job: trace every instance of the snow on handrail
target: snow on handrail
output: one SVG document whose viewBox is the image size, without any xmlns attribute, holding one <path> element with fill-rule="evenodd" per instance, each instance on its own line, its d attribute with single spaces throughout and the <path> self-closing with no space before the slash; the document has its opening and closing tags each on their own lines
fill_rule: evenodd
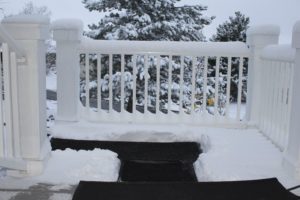
<svg viewBox="0 0 300 200">
<path fill-rule="evenodd" d="M 263 50 L 261 54 L 261 58 L 265 60 L 279 61 L 286 62 L 293 62 L 295 61 L 296 51 L 295 49 L 290 46 L 292 45 L 270 45 L 266 47 Z"/>
<path fill-rule="evenodd" d="M 10 49 L 16 53 L 17 55 L 17 56 L 21 57 L 25 56 L 25 52 L 18 44 L 8 33 L 2 25 L 0 25 L 0 42 L 3 43 L 7 43 Z"/>
<path fill-rule="evenodd" d="M 203 42 L 163 41 L 127 41 L 97 40 L 93 40 L 88 38 L 84 38 L 78 50 L 83 53 L 90 53 L 99 52 L 103 54 L 139 54 L 162 55 L 173 55 L 196 56 L 213 56 L 236 57 L 249 57 L 250 52 L 246 44 L 241 42 Z"/>
</svg>

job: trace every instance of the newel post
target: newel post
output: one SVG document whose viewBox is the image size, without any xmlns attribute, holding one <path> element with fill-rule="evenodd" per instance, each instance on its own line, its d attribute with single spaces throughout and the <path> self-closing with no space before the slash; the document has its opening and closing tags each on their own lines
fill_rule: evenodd
<svg viewBox="0 0 300 200">
<path fill-rule="evenodd" d="M 17 70 L 18 94 L 19 117 L 20 141 L 21 158 L 27 161 L 27 173 L 32 174 L 39 174 L 43 169 L 44 162 L 51 151 L 49 141 L 46 134 L 46 63 L 45 59 L 46 53 L 46 49 L 45 40 L 49 38 L 49 26 L 50 20 L 46 17 L 38 15 L 33 16 L 13 16 L 5 18 L 2 22 L 2 25 L 11 36 L 25 51 L 25 60 L 24 64 L 18 66 Z"/>
<path fill-rule="evenodd" d="M 298 21 L 293 28 L 292 47 L 296 49 L 295 65 L 293 77 L 292 103 L 290 120 L 289 129 L 289 133 L 288 145 L 285 152 L 284 165 L 285 167 L 291 174 L 300 178 L 300 86 L 300 48 L 300 21 Z"/>
<path fill-rule="evenodd" d="M 83 24 L 81 20 L 69 19 L 61 19 L 63 20 L 58 20 L 52 23 L 51 28 L 53 32 L 53 37 L 56 42 L 57 46 L 56 54 L 57 78 L 57 116 L 56 120 L 60 121 L 75 122 L 79 120 L 79 83 L 80 63 L 78 52 L 78 48 L 82 38 L 83 32 Z"/>
<path fill-rule="evenodd" d="M 261 74 L 262 62 L 260 55 L 263 49 L 267 46 L 273 44 L 278 44 L 280 31 L 280 27 L 273 25 L 266 25 L 264 26 L 257 26 L 249 28 L 247 32 L 247 45 L 249 46 L 251 54 L 249 59 L 248 78 L 247 106 L 246 119 L 251 122 L 255 124 L 259 121 L 260 113 L 260 107 L 262 98 L 260 89 L 262 84 L 261 80 L 262 80 Z"/>
</svg>

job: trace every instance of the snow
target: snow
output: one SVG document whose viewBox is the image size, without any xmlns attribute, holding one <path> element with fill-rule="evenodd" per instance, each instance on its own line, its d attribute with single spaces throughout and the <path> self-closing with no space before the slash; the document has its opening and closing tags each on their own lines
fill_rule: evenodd
<svg viewBox="0 0 300 200">
<path fill-rule="evenodd" d="M 52 22 L 51 26 L 51 30 L 77 30 L 82 31 L 83 29 L 83 22 L 81 20 L 77 19 L 73 19 L 69 18 L 71 19 L 63 19 L 57 20 L 53 22 Z"/>
<path fill-rule="evenodd" d="M 10 178 L 12 177 L 5 177 L 0 180 L 0 188 L 9 188 L 9 185 L 14 185 L 14 187 L 18 187 L 18 184 L 15 184 L 15 181 L 25 182 L 29 182 L 32 184 L 37 183 L 56 184 L 59 186 L 50 188 L 53 191 L 58 191 L 69 187 L 69 185 L 74 185 L 78 184 L 80 180 L 93 181 L 116 182 L 119 175 L 120 161 L 117 157 L 117 154 L 111 151 L 107 150 L 96 149 L 92 151 L 82 151 L 84 150 L 77 151 L 66 149 L 65 151 L 57 150 L 52 152 L 51 158 L 49 160 L 46 166 L 42 175 L 34 177 L 29 178 L 25 178 L 21 180 Z M 26 183 L 22 188 L 25 187 L 26 189 Z M 12 184 L 5 184 L 6 182 Z"/>
<path fill-rule="evenodd" d="M 92 151 L 76 151 L 68 149 L 64 151 L 58 150 L 52 152 L 52 155 L 47 164 L 44 173 L 40 176 L 32 178 L 38 182 L 56 184 L 72 184 L 70 185 L 78 184 L 80 180 L 97 181 L 108 181 L 112 182 L 117 181 L 120 164 L 119 160 L 116 153 L 106 150 L 96 149 Z"/>
<path fill-rule="evenodd" d="M 81 121 L 72 125 L 57 125 L 53 127 L 52 132 L 56 137 L 92 140 L 93 139 L 119 141 L 173 142 L 180 141 L 194 141 L 200 143 L 204 151 L 195 164 L 196 173 L 199 181 L 220 181 L 243 180 L 277 177 L 286 187 L 290 187 L 300 182 L 286 174 L 281 164 L 283 154 L 266 138 L 256 129 L 231 129 L 213 128 L 193 126 L 188 126 L 181 124 L 171 126 L 167 125 L 123 124 L 102 124 L 90 123 L 85 121 Z"/>
<path fill-rule="evenodd" d="M 94 40 L 87 38 L 83 38 L 80 48 L 80 52 L 100 52 L 104 54 L 108 53 L 121 54 L 125 53 L 130 54 L 146 54 L 151 53 L 155 54 L 158 53 L 162 55 L 173 55 L 202 56 L 216 56 L 218 55 L 226 57 L 226 56 L 245 57 L 249 56 L 249 50 L 245 43 L 239 42 L 203 42 L 163 41 L 128 41 L 120 40 L 116 41 L 106 40 Z"/>
<path fill-rule="evenodd" d="M 50 23 L 50 19 L 46 16 L 35 14 L 36 15 L 31 15 L 19 14 L 21 15 L 16 15 L 5 17 L 2 21 L 2 23 L 16 23 L 16 24 L 20 23 L 37 24 L 48 24 Z"/>
<path fill-rule="evenodd" d="M 247 34 L 248 35 L 255 35 L 259 34 L 264 35 L 279 35 L 280 33 L 280 27 L 276 25 L 261 25 L 257 26 L 253 26 L 248 29 Z"/>
<path fill-rule="evenodd" d="M 261 55 L 262 59 L 274 60 L 279 61 L 294 62 L 296 57 L 296 49 L 292 48 L 291 45 L 269 45 L 263 49 Z"/>
<path fill-rule="evenodd" d="M 57 89 L 57 77 L 56 72 L 55 72 L 51 70 L 50 70 L 46 77 L 46 88 L 47 90 L 56 91 Z"/>
</svg>

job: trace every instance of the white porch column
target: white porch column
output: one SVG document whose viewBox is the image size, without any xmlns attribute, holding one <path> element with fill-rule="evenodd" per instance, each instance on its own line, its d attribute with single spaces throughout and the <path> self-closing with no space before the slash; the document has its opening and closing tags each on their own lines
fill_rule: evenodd
<svg viewBox="0 0 300 200">
<path fill-rule="evenodd" d="M 83 24 L 81 20 L 69 19 L 64 19 L 53 22 L 51 28 L 53 31 L 53 37 L 56 42 L 57 46 L 56 54 L 57 78 L 57 116 L 56 120 L 61 121 L 75 122 L 79 120 L 79 85 L 80 61 L 78 51 L 78 47 L 81 41 L 83 33 Z"/>
<path fill-rule="evenodd" d="M 10 35 L 25 49 L 26 59 L 25 64 L 18 66 L 18 97 L 19 111 L 20 131 L 21 157 L 27 161 L 28 161 L 28 174 L 37 174 L 41 172 L 43 168 L 43 162 L 50 152 L 50 146 L 46 134 L 46 64 L 45 59 L 46 51 L 45 40 L 49 38 L 49 19 L 46 17 L 37 15 L 39 16 L 14 16 L 6 18 L 2 21 L 2 24 Z"/>
<path fill-rule="evenodd" d="M 264 26 L 258 26 L 249 28 L 247 32 L 247 45 L 249 46 L 251 53 L 249 60 L 248 77 L 247 107 L 246 108 L 247 112 L 246 117 L 247 120 L 255 124 L 259 121 L 260 109 L 261 102 L 260 101 L 262 97 L 260 96 L 261 92 L 260 90 L 261 82 L 261 72 L 262 62 L 260 58 L 261 51 L 267 46 L 273 44 L 278 44 L 280 31 L 280 27 L 273 25 L 268 25 Z"/>
<path fill-rule="evenodd" d="M 290 127 L 288 145 L 285 153 L 284 164 L 285 168 L 293 175 L 300 178 L 300 86 L 300 48 L 300 20 L 295 25 L 293 29 L 292 47 L 296 49 L 295 68 L 294 67 L 292 98 L 292 107 L 291 112 Z"/>
</svg>

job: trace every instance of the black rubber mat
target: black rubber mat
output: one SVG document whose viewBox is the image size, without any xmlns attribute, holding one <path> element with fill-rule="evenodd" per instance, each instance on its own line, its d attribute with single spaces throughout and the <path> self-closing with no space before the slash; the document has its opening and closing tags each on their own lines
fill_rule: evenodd
<svg viewBox="0 0 300 200">
<path fill-rule="evenodd" d="M 224 182 L 182 183 L 122 183 L 88 182 L 80 182 L 73 196 L 73 200 L 296 200 L 299 198 L 290 193 L 279 183 L 277 179 L 267 179 L 265 180 L 231 182 Z"/>
<path fill-rule="evenodd" d="M 52 138 L 51 140 L 52 150 L 58 150 L 56 149 L 64 150 L 68 148 L 76 150 L 92 150 L 96 148 L 107 149 L 116 152 L 121 160 L 132 160 L 155 161 L 165 161 L 189 163 L 194 163 L 197 159 L 201 151 L 200 144 L 193 142 L 186 142 L 164 143 L 136 142 L 130 142 L 108 141 L 98 141 L 76 140 L 64 139 Z"/>
<path fill-rule="evenodd" d="M 140 161 L 123 161 L 121 167 L 119 177 L 120 181 L 125 182 L 182 182 L 197 182 L 197 178 L 194 169 L 193 164 L 189 163 L 174 162 L 170 162 Z"/>
</svg>

